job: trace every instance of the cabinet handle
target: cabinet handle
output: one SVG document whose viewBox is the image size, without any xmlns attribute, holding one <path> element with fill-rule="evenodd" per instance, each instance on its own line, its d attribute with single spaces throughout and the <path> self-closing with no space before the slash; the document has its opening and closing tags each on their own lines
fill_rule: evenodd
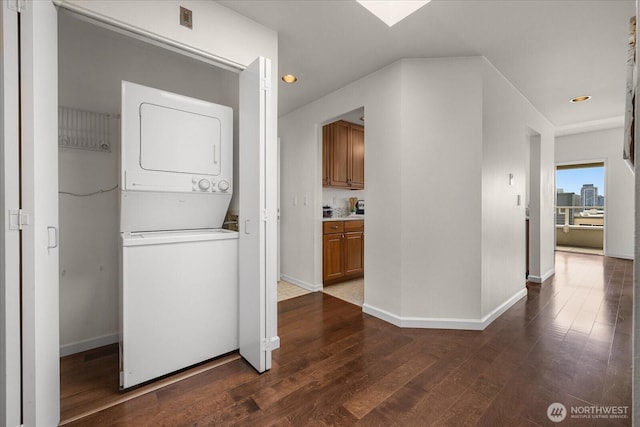
<svg viewBox="0 0 640 427">
<path fill-rule="evenodd" d="M 333 229 L 337 229 L 340 227 L 336 226 L 332 226 Z"/>
</svg>

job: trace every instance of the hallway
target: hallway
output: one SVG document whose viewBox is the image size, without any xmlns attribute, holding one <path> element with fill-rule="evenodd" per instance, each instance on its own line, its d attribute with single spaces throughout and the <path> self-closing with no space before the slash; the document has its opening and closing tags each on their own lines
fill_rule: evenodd
<svg viewBox="0 0 640 427">
<path fill-rule="evenodd" d="M 556 275 L 545 285 L 536 288 L 483 331 L 401 329 L 362 313 L 359 307 L 319 292 L 279 302 L 279 332 L 283 346 L 274 352 L 273 370 L 258 376 L 241 358 L 70 424 L 79 426 L 144 425 L 284 425 L 293 426 L 316 425 L 449 425 L 453 426 L 474 425 L 552 425 L 546 411 L 553 402 L 563 403 L 568 414 L 562 425 L 631 425 L 631 405 L 632 261 L 564 252 L 556 254 Z M 629 407 L 616 419 L 571 419 L 572 407 L 584 414 L 591 406 Z"/>
</svg>

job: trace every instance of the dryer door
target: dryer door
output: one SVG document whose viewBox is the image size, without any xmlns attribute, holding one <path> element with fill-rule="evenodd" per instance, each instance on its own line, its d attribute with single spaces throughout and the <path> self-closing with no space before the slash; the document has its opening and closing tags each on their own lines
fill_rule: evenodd
<svg viewBox="0 0 640 427">
<path fill-rule="evenodd" d="M 220 174 L 221 164 L 221 123 L 219 118 L 145 102 L 140 105 L 140 165 L 142 169 L 163 172 L 183 173 L 216 176 Z"/>
</svg>

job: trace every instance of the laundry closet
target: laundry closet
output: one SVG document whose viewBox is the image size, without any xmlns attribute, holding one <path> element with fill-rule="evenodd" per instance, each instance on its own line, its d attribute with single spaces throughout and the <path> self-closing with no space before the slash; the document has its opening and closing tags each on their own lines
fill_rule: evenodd
<svg viewBox="0 0 640 427">
<path fill-rule="evenodd" d="M 61 357 L 120 341 L 121 347 L 121 388 L 128 388 L 238 348 L 238 232 L 220 229 L 228 213 L 238 215 L 238 112 L 239 76 L 235 72 L 224 70 L 95 25 L 65 13 L 58 13 L 59 107 L 59 185 L 60 343 Z M 203 144 L 202 156 L 188 151 L 196 144 Z"/>
</svg>

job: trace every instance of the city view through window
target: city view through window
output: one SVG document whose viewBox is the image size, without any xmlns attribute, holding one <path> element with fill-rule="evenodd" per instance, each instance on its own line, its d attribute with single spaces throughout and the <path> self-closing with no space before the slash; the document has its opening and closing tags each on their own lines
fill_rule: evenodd
<svg viewBox="0 0 640 427">
<path fill-rule="evenodd" d="M 603 246 L 603 235 L 605 208 L 604 163 L 584 165 L 558 166 L 556 173 L 556 243 L 558 247 L 582 248 L 602 250 Z"/>
</svg>

